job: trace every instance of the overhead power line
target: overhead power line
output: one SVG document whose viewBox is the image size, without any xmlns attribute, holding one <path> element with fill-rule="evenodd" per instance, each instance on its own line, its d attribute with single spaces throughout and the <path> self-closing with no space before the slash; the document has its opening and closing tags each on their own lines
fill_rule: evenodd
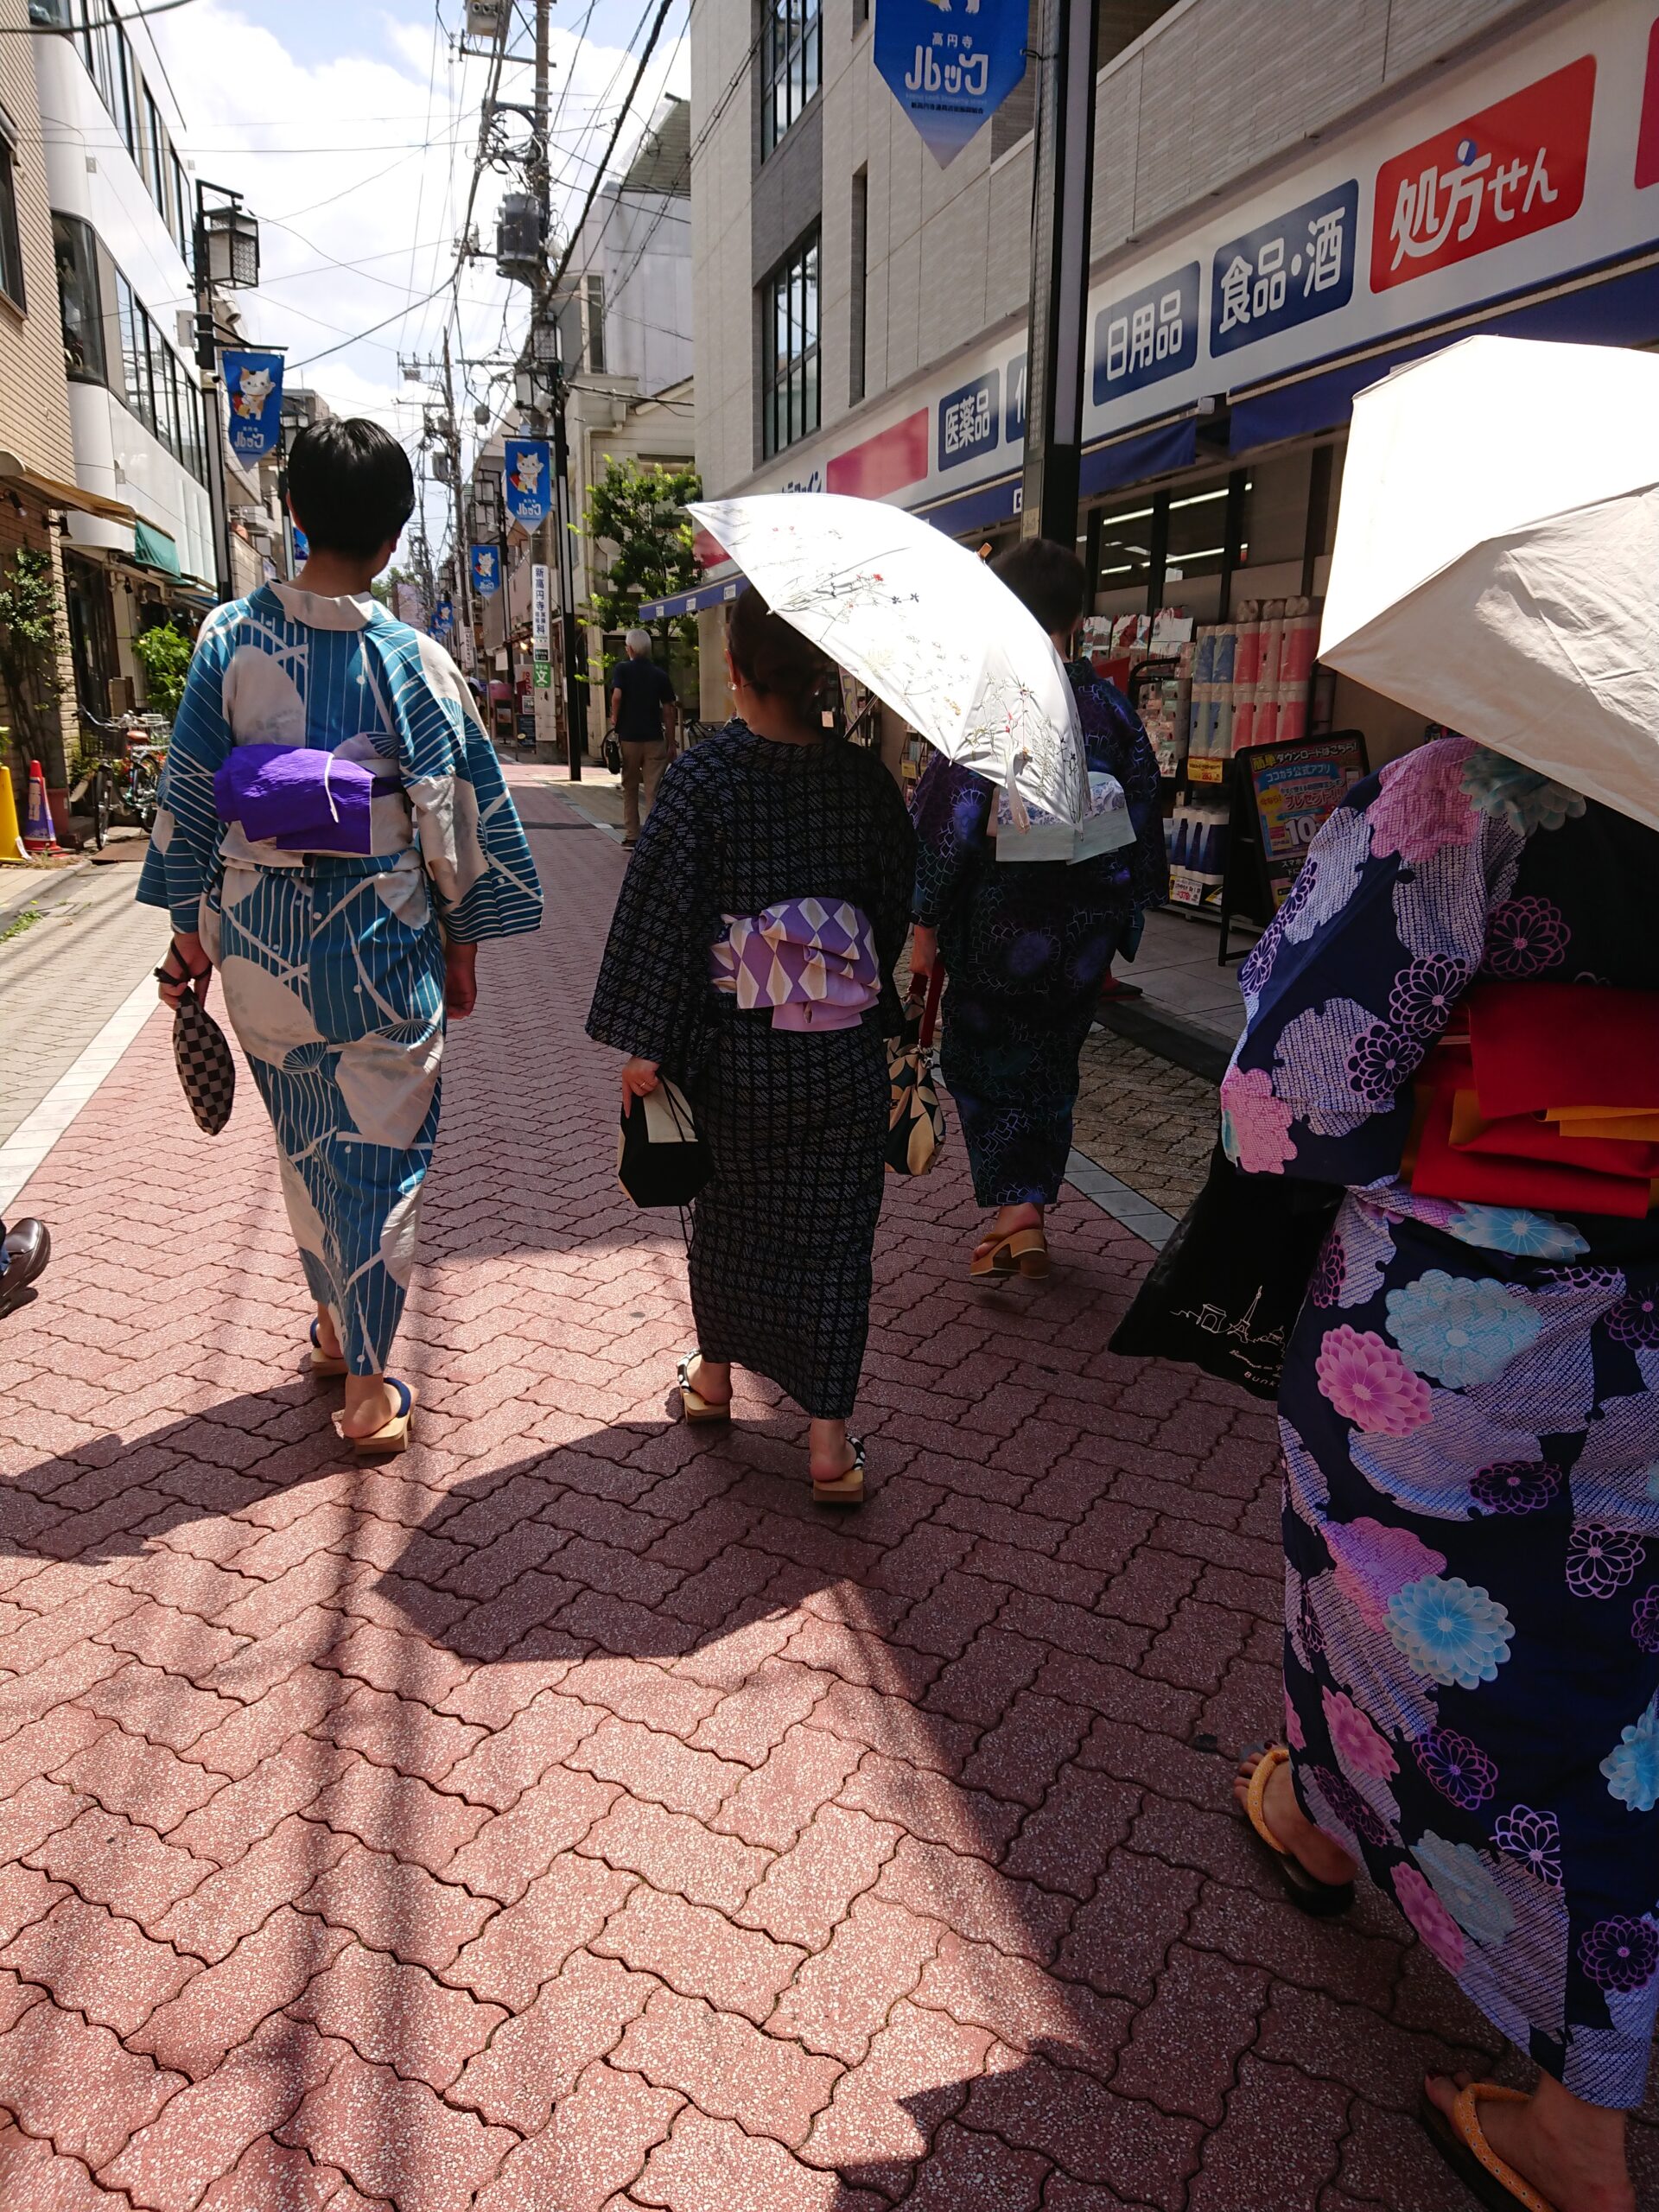
<svg viewBox="0 0 1659 2212">
<path fill-rule="evenodd" d="M 645 72 L 674 1 L 662 0 L 626 99 L 620 111 L 579 216 L 569 234 L 569 239 L 548 285 L 549 295 L 556 294 L 566 270 L 583 226 L 597 196 L 607 167 L 644 79 Z"/>
</svg>

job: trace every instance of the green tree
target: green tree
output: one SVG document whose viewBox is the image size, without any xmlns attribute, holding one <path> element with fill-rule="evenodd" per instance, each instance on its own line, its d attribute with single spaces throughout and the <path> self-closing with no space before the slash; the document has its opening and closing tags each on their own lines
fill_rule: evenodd
<svg viewBox="0 0 1659 2212">
<path fill-rule="evenodd" d="M 183 692 L 193 652 L 192 643 L 170 624 L 163 622 L 145 630 L 133 639 L 133 651 L 145 674 L 147 705 L 151 711 L 170 717 L 175 714 Z"/>
<path fill-rule="evenodd" d="M 51 557 L 46 551 L 24 545 L 0 566 L 0 677 L 10 708 L 13 736 L 29 756 L 41 760 L 49 785 L 63 785 L 67 777 L 59 704 L 65 687 L 59 670 L 65 646 Z"/>
<path fill-rule="evenodd" d="M 689 589 L 699 580 L 699 567 L 693 550 L 694 528 L 685 505 L 702 496 L 702 480 L 695 468 L 609 458 L 603 478 L 590 488 L 584 525 L 593 551 L 588 569 L 593 581 L 588 615 L 606 633 L 643 626 L 666 641 L 677 634 L 690 643 L 697 637 L 695 616 L 639 626 L 639 604 Z"/>
</svg>

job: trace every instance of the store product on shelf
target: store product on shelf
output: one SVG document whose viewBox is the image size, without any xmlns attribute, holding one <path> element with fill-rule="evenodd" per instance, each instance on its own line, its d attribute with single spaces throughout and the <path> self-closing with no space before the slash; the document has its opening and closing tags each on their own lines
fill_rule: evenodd
<svg viewBox="0 0 1659 2212">
<path fill-rule="evenodd" d="M 1171 872 L 1171 897 L 1173 903 L 1193 908 L 1218 906 L 1225 868 L 1230 808 L 1220 799 L 1202 799 L 1179 803 L 1166 827 Z"/>
<path fill-rule="evenodd" d="M 1195 783 L 1221 783 L 1231 758 L 1250 747 L 1300 737 L 1309 728 L 1309 696 L 1319 620 L 1310 599 L 1296 598 L 1241 601 L 1235 620 L 1200 628 L 1193 645 L 1192 695 L 1188 727 L 1188 779 Z"/>
</svg>

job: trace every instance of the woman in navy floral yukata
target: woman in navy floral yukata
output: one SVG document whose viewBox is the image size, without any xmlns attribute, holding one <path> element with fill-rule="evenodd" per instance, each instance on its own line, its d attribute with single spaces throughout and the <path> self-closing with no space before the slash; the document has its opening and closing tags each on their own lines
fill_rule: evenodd
<svg viewBox="0 0 1659 2212">
<path fill-rule="evenodd" d="M 1000 863 L 991 825 L 998 793 L 983 775 L 935 755 L 919 780 L 913 805 L 918 845 L 912 973 L 928 973 L 941 952 L 949 979 L 940 1066 L 962 1120 L 978 1203 L 999 1211 L 973 1255 L 972 1273 L 982 1279 L 1048 1271 L 1043 1212 L 1058 1197 L 1069 1160 L 1080 1058 L 1112 960 L 1138 908 L 1163 903 L 1169 887 L 1156 760 L 1142 726 L 1124 695 L 1083 661 L 1069 667 L 1090 769 L 1113 775 L 1122 786 L 1136 837 L 1128 847 L 1080 862 Z M 1071 550 L 1034 539 L 999 557 L 994 570 L 1049 632 L 1063 658 L 1070 650 L 1084 604 L 1085 569 Z"/>
<path fill-rule="evenodd" d="M 1358 787 L 1319 835 L 1288 899 L 1241 971 L 1249 1023 L 1222 1089 L 1224 1143 L 1242 1169 L 1345 1185 L 1347 1193 L 1288 1348 L 1279 1409 L 1287 1462 L 1287 1742 L 1240 1768 L 1238 1795 L 1311 1909 L 1339 1909 L 1361 1862 L 1470 1998 L 1541 2072 L 1534 2096 L 1434 2081 L 1430 2122 L 1492 2203 L 1575 2212 L 1631 2212 L 1623 2114 L 1643 2101 L 1659 1985 L 1659 1219 L 1562 1215 L 1422 1197 L 1401 1177 L 1416 1071 L 1477 978 L 1659 988 L 1659 943 L 1645 918 L 1659 868 L 1659 834 L 1460 738 L 1434 741 Z"/>
</svg>

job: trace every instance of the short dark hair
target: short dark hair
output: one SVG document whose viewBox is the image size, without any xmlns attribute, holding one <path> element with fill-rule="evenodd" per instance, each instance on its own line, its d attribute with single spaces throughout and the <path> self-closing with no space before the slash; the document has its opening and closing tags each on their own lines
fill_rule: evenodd
<svg viewBox="0 0 1659 2212">
<path fill-rule="evenodd" d="M 415 507 L 415 486 L 410 459 L 397 441 L 381 425 L 364 418 L 330 418 L 302 430 L 289 448 L 287 469 L 289 493 L 297 522 L 312 547 L 365 559 L 399 536 Z"/>
<path fill-rule="evenodd" d="M 1050 634 L 1068 632 L 1083 614 L 1086 594 L 1085 567 L 1074 551 L 1052 540 L 1026 539 L 997 556 L 990 563 L 993 573 L 1017 596 Z"/>
<path fill-rule="evenodd" d="M 728 614 L 728 643 L 734 666 L 746 683 L 760 695 L 780 697 L 798 721 L 813 728 L 828 697 L 836 666 L 820 648 L 771 609 L 764 596 L 752 586 L 741 592 Z"/>
</svg>

